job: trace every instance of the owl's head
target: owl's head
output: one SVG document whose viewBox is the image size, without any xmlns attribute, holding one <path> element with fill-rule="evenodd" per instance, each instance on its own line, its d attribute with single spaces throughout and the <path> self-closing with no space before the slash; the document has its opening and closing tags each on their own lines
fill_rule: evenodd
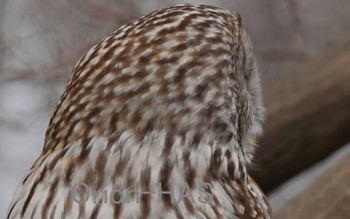
<svg viewBox="0 0 350 219">
<path fill-rule="evenodd" d="M 264 119 L 264 110 L 262 102 L 262 96 L 260 78 L 257 63 L 250 38 L 245 30 L 241 27 L 240 36 L 241 44 L 239 55 L 237 77 L 241 85 L 242 83 L 240 94 L 238 98 L 238 103 L 241 107 L 241 111 L 239 115 L 239 127 L 241 134 L 241 147 L 245 156 L 246 161 L 249 163 L 253 157 L 254 151 L 256 144 L 256 140 L 262 133 L 262 126 Z"/>
<path fill-rule="evenodd" d="M 182 150 L 204 148 L 210 144 L 214 152 L 219 147 L 240 152 L 247 163 L 251 160 L 255 144 L 255 137 L 261 133 L 261 127 L 263 111 L 258 71 L 250 40 L 247 34 L 241 26 L 240 16 L 236 13 L 212 6 L 182 4 L 159 10 L 135 20 L 121 27 L 94 47 L 80 59 L 72 73 L 68 86 L 52 119 L 47 134 L 46 145 L 64 145 L 84 139 L 88 141 L 97 136 L 108 138 L 113 135 L 116 140 L 130 133 L 138 144 L 144 144 L 152 135 L 157 136 L 164 132 L 170 139 L 181 138 Z"/>
</svg>

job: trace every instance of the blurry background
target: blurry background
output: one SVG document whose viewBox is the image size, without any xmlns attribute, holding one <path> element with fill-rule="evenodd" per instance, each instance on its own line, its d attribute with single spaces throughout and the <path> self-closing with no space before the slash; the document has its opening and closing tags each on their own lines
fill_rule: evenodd
<svg viewBox="0 0 350 219">
<path fill-rule="evenodd" d="M 268 193 L 277 218 L 350 218 L 350 145 L 345 146 L 350 139 L 350 1 L 346 0 L 263 0 L 219 0 L 215 1 L 186 1 L 192 3 L 202 3 L 214 5 L 238 12 L 242 15 L 243 24 L 251 36 L 260 66 L 266 112 L 265 132 L 260 142 L 261 147 L 257 153 L 255 165 L 251 169 L 252 174 L 264 191 Z M 108 34 L 132 19 L 157 9 L 185 1 L 172 1 L 150 0 L 139 1 L 115 0 L 90 0 L 82 1 L 72 0 L 50 1 L 38 0 L 0 0 L 0 198 L 0 217 L 4 218 L 12 195 L 18 183 L 39 155 L 43 146 L 44 136 L 50 117 L 62 93 L 69 74 L 77 60 L 90 48 Z"/>
</svg>

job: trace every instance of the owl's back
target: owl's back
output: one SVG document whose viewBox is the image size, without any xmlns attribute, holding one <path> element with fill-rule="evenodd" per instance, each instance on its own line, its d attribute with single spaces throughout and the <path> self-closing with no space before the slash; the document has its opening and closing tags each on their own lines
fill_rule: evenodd
<svg viewBox="0 0 350 219">
<path fill-rule="evenodd" d="M 197 218 L 271 218 L 271 211 L 264 195 L 246 173 L 244 151 L 239 149 L 245 135 L 240 122 L 250 117 L 250 109 L 241 105 L 246 102 L 244 76 L 239 73 L 244 65 L 245 33 L 240 24 L 240 15 L 215 7 L 200 5 L 176 5 L 139 18 L 120 28 L 94 47 L 80 59 L 72 73 L 67 87 L 52 118 L 46 135 L 45 146 L 41 155 L 18 187 L 9 209 L 9 218 Z"/>
</svg>

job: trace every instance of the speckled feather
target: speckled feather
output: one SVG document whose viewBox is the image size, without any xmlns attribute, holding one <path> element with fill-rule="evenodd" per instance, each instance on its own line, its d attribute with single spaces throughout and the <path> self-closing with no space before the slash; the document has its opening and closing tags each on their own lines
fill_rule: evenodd
<svg viewBox="0 0 350 219">
<path fill-rule="evenodd" d="M 273 218 L 267 199 L 248 174 L 245 166 L 252 161 L 255 145 L 255 138 L 260 135 L 263 115 L 259 77 L 251 44 L 248 36 L 242 27 L 239 14 L 211 6 L 186 4 L 169 7 L 139 18 L 121 27 L 90 50 L 79 61 L 72 72 L 66 89 L 50 122 L 46 135 L 45 145 L 42 153 L 19 185 L 9 209 L 8 218 Z M 173 189 L 177 198 L 185 186 L 191 194 L 173 204 L 170 195 L 143 194 L 139 196 L 131 195 L 129 201 L 116 204 L 104 199 L 90 198 L 83 203 L 76 202 L 71 196 L 72 186 L 82 182 L 98 194 L 115 189 L 149 191 L 156 192 L 160 187 L 163 192 Z M 205 194 L 212 198 L 211 204 L 198 201 Z M 201 186 L 204 182 L 207 186 L 204 193 Z M 119 200 L 121 196 L 115 193 L 113 198 Z M 80 196 L 83 191 L 77 190 Z"/>
</svg>

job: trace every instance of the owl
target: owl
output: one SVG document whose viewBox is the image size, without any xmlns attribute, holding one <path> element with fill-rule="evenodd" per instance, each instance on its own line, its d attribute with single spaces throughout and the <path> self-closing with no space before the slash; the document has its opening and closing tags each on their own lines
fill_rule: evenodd
<svg viewBox="0 0 350 219">
<path fill-rule="evenodd" d="M 258 70 L 250 39 L 241 25 L 241 19 L 239 14 L 212 6 L 181 4 L 156 11 L 134 20 L 115 31 L 91 49 L 79 60 L 71 74 L 66 88 L 50 121 L 42 153 L 19 184 L 9 208 L 7 218 L 209 218 L 273 218 L 271 209 L 265 196 L 247 172 L 247 165 L 251 163 L 256 145 L 256 138 L 262 133 L 263 111 Z"/>
</svg>

